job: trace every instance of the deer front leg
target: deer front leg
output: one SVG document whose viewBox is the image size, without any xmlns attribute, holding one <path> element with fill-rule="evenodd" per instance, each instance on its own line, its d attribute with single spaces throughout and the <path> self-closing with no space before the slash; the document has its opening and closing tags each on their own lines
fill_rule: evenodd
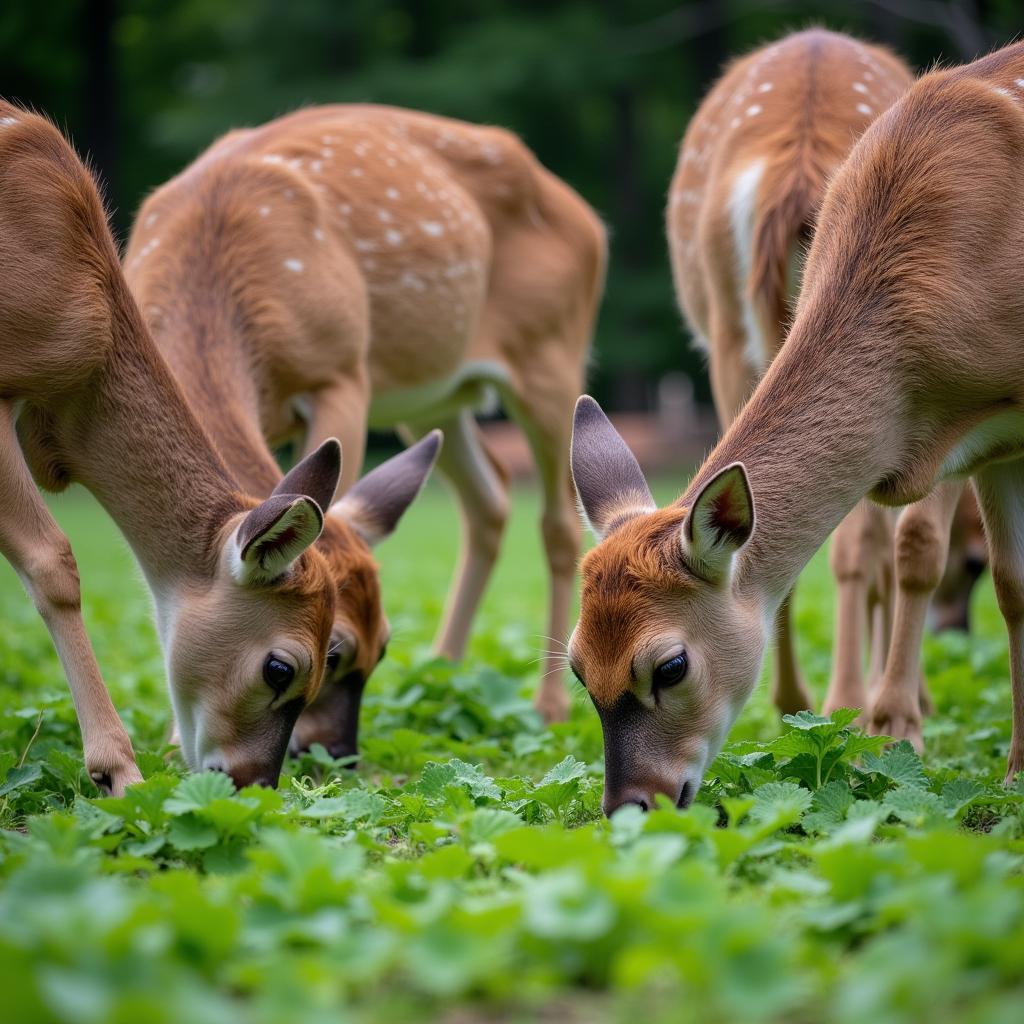
<svg viewBox="0 0 1024 1024">
<path fill-rule="evenodd" d="M 871 589 L 877 577 L 885 548 L 891 541 L 886 511 L 863 500 L 840 524 L 833 536 L 830 552 L 830 562 L 837 589 L 832 674 L 824 705 L 826 715 L 840 707 L 867 708 L 868 700 L 863 671 L 864 653 L 871 635 L 871 624 L 869 617 Z"/>
<path fill-rule="evenodd" d="M 22 456 L 15 433 L 13 411 L 8 403 L 2 403 L 0 430 L 0 551 L 15 569 L 49 631 L 68 680 L 82 734 L 86 769 L 98 788 L 120 796 L 127 785 L 141 781 L 130 739 L 110 700 L 81 618 L 79 574 L 71 547 L 42 500 Z"/>
<path fill-rule="evenodd" d="M 922 677 L 921 648 L 930 599 L 945 570 L 951 524 L 964 485 L 960 481 L 940 484 L 927 497 L 905 509 L 898 520 L 895 544 L 896 595 L 892 642 L 881 683 L 872 704 L 868 727 L 873 733 L 908 739 L 918 751 L 923 750 L 922 715 L 930 700 Z"/>
<path fill-rule="evenodd" d="M 793 631 L 791 606 L 794 592 L 789 593 L 778 611 L 775 626 L 775 671 L 772 695 L 773 702 L 780 714 L 792 714 L 813 707 L 813 698 L 799 675 Z"/>
<path fill-rule="evenodd" d="M 508 515 L 508 496 L 504 476 L 497 463 L 487 452 L 472 412 L 465 409 L 450 420 L 439 424 L 446 437 L 436 464 L 455 492 L 462 521 L 462 548 L 454 585 L 450 590 L 443 622 L 435 642 L 438 653 L 454 660 L 461 659 L 465 652 L 471 627 L 497 558 Z M 403 426 L 398 433 L 405 439 L 416 439 L 426 433 L 425 429 Z"/>
<path fill-rule="evenodd" d="M 999 463 L 986 467 L 974 477 L 975 487 L 983 517 L 990 550 L 990 565 L 998 604 L 1008 629 L 1012 701 L 1012 734 L 1004 785 L 1012 785 L 1018 772 L 1024 771 L 1024 536 L 1019 525 L 1024 521 L 1024 461 L 1010 463 Z"/>
<path fill-rule="evenodd" d="M 360 476 L 365 450 L 369 401 L 369 384 L 364 372 L 336 381 L 315 391 L 309 397 L 311 413 L 306 437 L 304 455 L 308 455 L 330 437 L 337 437 L 342 447 L 342 472 L 337 493 L 341 497 Z"/>
</svg>

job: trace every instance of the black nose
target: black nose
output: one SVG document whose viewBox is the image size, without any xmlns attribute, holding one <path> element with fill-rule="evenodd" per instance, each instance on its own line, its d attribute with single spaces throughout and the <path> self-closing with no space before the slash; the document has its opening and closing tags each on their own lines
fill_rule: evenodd
<svg viewBox="0 0 1024 1024">
<path fill-rule="evenodd" d="M 642 812 L 646 813 L 651 807 L 653 800 L 649 795 L 637 790 L 631 790 L 618 795 L 611 795 L 606 792 L 602 803 L 605 814 L 609 817 L 617 810 L 628 805 L 638 806 Z"/>
<path fill-rule="evenodd" d="M 254 785 L 262 786 L 267 788 L 276 789 L 279 781 L 279 773 L 267 771 L 262 765 L 243 765 L 229 767 L 227 772 L 230 776 L 239 790 L 247 786 Z"/>
</svg>

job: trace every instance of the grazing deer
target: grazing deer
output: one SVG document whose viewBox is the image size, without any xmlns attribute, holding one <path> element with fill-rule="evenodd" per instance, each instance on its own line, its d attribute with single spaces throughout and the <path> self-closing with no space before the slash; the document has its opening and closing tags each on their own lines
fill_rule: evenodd
<svg viewBox="0 0 1024 1024">
<path fill-rule="evenodd" d="M 733 63 L 698 109 L 685 134 L 670 191 L 667 232 L 678 301 L 699 347 L 707 353 L 715 405 L 723 430 L 733 421 L 783 342 L 799 280 L 800 256 L 828 181 L 864 129 L 912 84 L 911 70 L 889 52 L 832 32 L 814 29 L 788 36 Z M 886 615 L 891 542 L 890 513 L 864 501 L 839 527 L 833 543 L 832 563 L 838 589 L 836 639 L 830 701 L 858 700 L 863 707 L 862 652 L 877 609 Z M 799 677 L 791 620 L 791 597 L 780 605 L 775 628 L 774 704 L 785 714 L 812 706 L 812 697 Z M 881 620 L 873 660 L 884 662 L 887 618 Z"/>
<path fill-rule="evenodd" d="M 336 440 L 325 441 L 260 502 L 242 492 L 197 422 L 156 348 L 128 289 L 92 178 L 59 132 L 42 118 L 3 102 L 0 106 L 0 263 L 5 281 L 0 296 L 0 472 L 3 478 L 0 549 L 19 575 L 49 630 L 67 676 L 82 730 L 86 769 L 98 785 L 117 794 L 140 777 L 129 738 L 111 702 L 81 619 L 79 578 L 73 553 L 34 485 L 57 492 L 75 480 L 89 489 L 117 523 L 133 550 L 152 592 L 185 759 L 191 768 L 223 769 L 239 784 L 275 784 L 294 722 L 321 685 L 334 607 L 323 558 L 312 548 L 340 476 L 340 450 Z"/>
<path fill-rule="evenodd" d="M 438 463 L 457 491 L 464 527 L 464 553 L 438 642 L 440 653 L 458 659 L 496 558 L 509 507 L 504 473 L 485 445 L 472 413 L 495 391 L 525 430 L 538 466 L 544 501 L 542 528 L 551 581 L 550 638 L 566 636 L 579 538 L 567 462 L 573 403 L 582 386 L 589 342 L 603 281 L 605 242 L 601 222 L 578 196 L 541 166 L 520 141 L 508 132 L 397 109 L 361 105 L 308 108 L 253 130 L 231 132 L 145 202 L 126 257 L 127 274 L 157 338 L 192 392 L 211 387 L 202 405 L 226 458 L 235 466 L 259 448 L 262 479 L 270 480 L 271 464 L 258 434 L 274 442 L 304 432 L 309 448 L 335 433 L 345 448 L 342 509 L 375 505 L 348 488 L 359 471 L 366 427 L 397 427 L 408 440 L 441 426 L 447 438 Z M 559 652 L 548 654 L 536 703 L 547 720 L 563 718 L 568 707 Z M 339 580 L 368 555 L 350 530 L 336 539 L 324 536 Z M 380 643 L 359 637 L 357 647 L 375 659 Z"/>
<path fill-rule="evenodd" d="M 236 478 L 250 491 L 261 492 L 278 488 L 282 474 L 264 438 L 264 426 L 290 399 L 297 382 L 308 382 L 324 371 L 306 346 L 320 345 L 344 367 L 352 361 L 343 348 L 350 339 L 330 337 L 317 322 L 328 306 L 314 295 L 277 278 L 282 266 L 266 248 L 282 243 L 253 206 L 243 175 L 234 189 L 166 186 L 144 205 L 130 239 L 125 260 L 127 281 L 149 322 L 153 337 L 198 417 Z M 291 745 L 294 753 L 320 742 L 336 759 L 357 756 L 360 705 L 367 679 L 383 656 L 391 633 L 382 606 L 378 572 L 370 548 L 389 535 L 424 484 L 440 450 L 441 434 L 436 430 L 369 473 L 327 509 L 317 548 L 330 569 L 326 582 L 333 595 L 334 618 L 323 686 L 296 722 Z M 145 230 L 158 222 L 160 234 Z"/>
<path fill-rule="evenodd" d="M 631 801 L 648 808 L 659 793 L 685 807 L 756 682 L 775 615 L 801 570 L 839 522 L 866 494 L 890 506 L 920 501 L 941 481 L 972 477 L 984 517 L 996 594 L 1009 631 L 1013 723 L 1006 781 L 1024 767 L 1024 414 L 1024 307 L 1019 268 L 1024 226 L 1016 205 L 1024 179 L 1024 45 L 1016 44 L 965 67 L 927 74 L 867 129 L 829 185 L 819 215 L 789 338 L 747 403 L 676 504 L 657 510 L 636 461 L 592 399 L 580 399 L 575 418 L 571 465 L 583 508 L 603 541 L 582 562 L 582 611 L 570 644 L 571 663 L 597 705 L 606 738 L 606 812 Z M 911 715 L 918 702 L 917 679 L 901 679 L 902 690 L 885 694 Z M 943 485 L 923 503 L 943 504 Z"/>
</svg>

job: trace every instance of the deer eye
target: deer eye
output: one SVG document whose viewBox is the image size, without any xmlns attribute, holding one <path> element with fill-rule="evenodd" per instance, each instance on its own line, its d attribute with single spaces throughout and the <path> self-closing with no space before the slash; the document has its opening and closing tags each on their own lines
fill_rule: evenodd
<svg viewBox="0 0 1024 1024">
<path fill-rule="evenodd" d="M 658 665 L 654 670 L 652 678 L 652 687 L 655 691 L 678 684 L 686 675 L 688 668 L 688 658 L 685 652 L 681 652 Z"/>
<path fill-rule="evenodd" d="M 293 666 L 273 655 L 269 655 L 266 659 L 263 666 L 263 679 L 275 692 L 280 693 L 284 692 L 295 678 L 295 670 Z"/>
</svg>

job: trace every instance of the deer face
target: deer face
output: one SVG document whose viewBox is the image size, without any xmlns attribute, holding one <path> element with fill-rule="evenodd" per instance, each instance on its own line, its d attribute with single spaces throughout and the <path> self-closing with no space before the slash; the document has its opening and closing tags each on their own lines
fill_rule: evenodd
<svg viewBox="0 0 1024 1024">
<path fill-rule="evenodd" d="M 657 510 L 639 465 L 595 402 L 585 397 L 577 406 L 572 449 L 573 476 L 585 515 L 602 542 L 582 561 L 581 613 L 569 645 L 570 666 L 591 695 L 603 727 L 606 769 L 603 806 L 607 815 L 628 802 L 649 809 L 660 792 L 681 808 L 693 801 L 707 765 L 717 752 L 756 682 L 766 642 L 765 616 L 755 602 L 738 598 L 732 587 L 732 558 L 753 532 L 754 506 L 742 465 L 730 466 L 704 486 L 690 509 L 678 506 Z"/>
<path fill-rule="evenodd" d="M 319 552 L 309 549 L 318 537 L 340 473 L 340 446 L 332 439 L 304 460 L 279 484 L 270 498 L 226 524 L 215 569 L 209 578 L 195 581 L 163 598 L 160 617 L 172 695 L 183 755 L 191 768 L 225 770 L 239 786 L 256 783 L 275 786 L 293 727 L 301 711 L 315 698 L 324 674 L 334 612 L 334 595 L 327 566 Z"/>
<path fill-rule="evenodd" d="M 291 750 L 298 752 L 320 742 L 334 758 L 358 755 L 358 728 L 362 694 L 369 676 L 383 657 L 391 632 L 383 611 L 377 567 L 370 549 L 394 531 L 402 515 L 421 490 L 438 455 L 443 435 L 435 430 L 413 446 L 371 471 L 331 508 L 318 547 L 327 561 L 335 595 L 335 612 L 324 683 L 318 696 L 298 720 L 291 741 Z"/>
</svg>

